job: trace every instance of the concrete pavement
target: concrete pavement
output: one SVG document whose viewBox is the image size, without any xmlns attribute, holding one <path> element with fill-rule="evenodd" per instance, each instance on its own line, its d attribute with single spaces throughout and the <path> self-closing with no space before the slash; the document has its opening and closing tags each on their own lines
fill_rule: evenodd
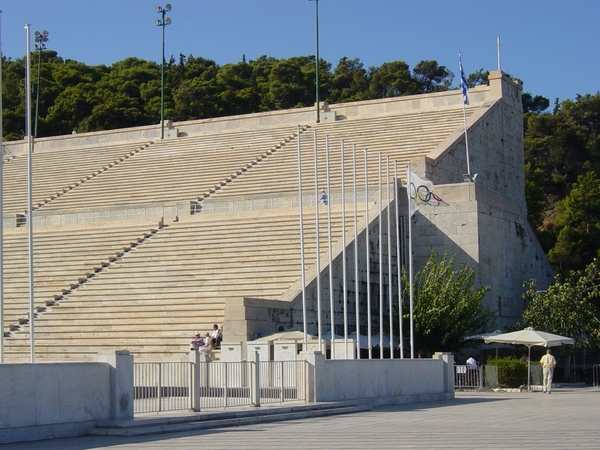
<svg viewBox="0 0 600 450">
<path fill-rule="evenodd" d="M 102 448 L 117 449 L 272 449 L 329 449 L 333 448 L 352 449 L 499 449 L 569 449 L 600 449 L 600 437 L 598 418 L 600 392 L 594 387 L 563 387 L 555 390 L 549 395 L 538 392 L 487 392 L 483 393 L 457 392 L 456 399 L 451 401 L 420 403 L 375 408 L 371 411 L 347 415 L 244 426 L 194 432 L 164 434 L 137 438 L 111 438 L 91 436 L 0 446 L 2 450 L 44 449 L 53 450 L 82 450 Z"/>
</svg>

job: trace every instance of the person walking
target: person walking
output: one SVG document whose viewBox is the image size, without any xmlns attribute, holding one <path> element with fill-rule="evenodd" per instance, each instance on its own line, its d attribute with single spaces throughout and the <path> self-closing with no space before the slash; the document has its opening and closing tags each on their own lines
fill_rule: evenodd
<svg viewBox="0 0 600 450">
<path fill-rule="evenodd" d="M 551 393 L 552 382 L 553 378 L 553 372 L 556 366 L 556 361 L 555 357 L 551 354 L 551 350 L 548 348 L 545 355 L 541 358 L 540 362 L 543 372 L 543 392 L 549 394 Z"/>
</svg>

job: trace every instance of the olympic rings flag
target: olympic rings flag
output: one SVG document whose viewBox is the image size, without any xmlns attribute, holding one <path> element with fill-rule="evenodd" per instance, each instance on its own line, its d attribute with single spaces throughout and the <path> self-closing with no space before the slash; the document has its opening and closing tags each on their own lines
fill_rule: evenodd
<svg viewBox="0 0 600 450">
<path fill-rule="evenodd" d="M 410 165 L 407 168 L 407 191 L 411 218 L 417 210 L 422 206 L 426 205 L 433 206 L 445 205 L 446 203 L 433 192 L 434 186 L 432 182 L 425 178 L 421 178 L 415 174 L 410 169 Z"/>
</svg>

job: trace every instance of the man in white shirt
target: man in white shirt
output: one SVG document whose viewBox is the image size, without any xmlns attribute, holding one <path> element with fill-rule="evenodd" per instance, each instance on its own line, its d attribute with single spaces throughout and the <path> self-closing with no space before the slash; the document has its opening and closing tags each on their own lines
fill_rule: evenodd
<svg viewBox="0 0 600 450">
<path fill-rule="evenodd" d="M 552 354 L 550 349 L 548 348 L 545 355 L 541 358 L 540 362 L 543 372 L 543 392 L 549 394 L 551 393 L 552 382 L 553 378 L 553 372 L 556 366 L 556 360 Z"/>
</svg>

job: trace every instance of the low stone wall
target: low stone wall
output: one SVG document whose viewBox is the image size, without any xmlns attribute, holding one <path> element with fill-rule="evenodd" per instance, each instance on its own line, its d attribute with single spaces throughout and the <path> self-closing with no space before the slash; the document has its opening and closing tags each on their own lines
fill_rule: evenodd
<svg viewBox="0 0 600 450">
<path fill-rule="evenodd" d="M 128 351 L 118 351 L 99 355 L 99 362 L 75 363 L 5 364 L 0 364 L 0 444 L 85 435 L 87 430 L 95 426 L 96 421 L 102 420 L 133 417 L 133 360 Z"/>
<path fill-rule="evenodd" d="M 322 353 L 302 353 L 311 366 L 308 389 L 310 401 L 322 402 L 335 401 L 353 401 L 378 405 L 454 399 L 454 358 L 452 354 L 437 353 L 430 359 L 416 359 L 326 360 Z"/>
</svg>

